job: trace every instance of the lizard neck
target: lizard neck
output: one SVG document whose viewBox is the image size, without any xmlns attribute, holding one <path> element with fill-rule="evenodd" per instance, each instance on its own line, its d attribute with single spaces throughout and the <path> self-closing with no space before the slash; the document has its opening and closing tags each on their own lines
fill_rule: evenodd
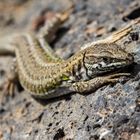
<svg viewBox="0 0 140 140">
<path fill-rule="evenodd" d="M 61 70 L 62 68 L 62 73 L 67 74 L 70 80 L 71 81 L 73 82 L 82 81 L 80 80 L 84 81 L 89 79 L 89 77 L 87 75 L 87 71 L 84 64 L 84 57 L 85 51 L 83 50 L 76 53 L 76 54 L 71 57 L 65 62 L 63 62 L 61 68 L 62 66 Z"/>
</svg>

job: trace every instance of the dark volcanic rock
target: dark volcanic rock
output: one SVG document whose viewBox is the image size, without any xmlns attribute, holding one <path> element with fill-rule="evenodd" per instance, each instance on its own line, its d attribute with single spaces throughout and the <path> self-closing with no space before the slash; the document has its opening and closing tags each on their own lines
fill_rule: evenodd
<svg viewBox="0 0 140 140">
<path fill-rule="evenodd" d="M 0 139 L 5 140 L 22 140 L 26 139 L 33 140 L 63 140 L 108 140 L 140 140 L 140 72 L 140 66 L 137 65 L 133 67 L 132 77 L 128 78 L 126 82 L 122 82 L 111 85 L 104 86 L 93 93 L 86 95 L 75 94 L 62 97 L 56 99 L 40 101 L 33 98 L 26 91 L 16 92 L 14 97 L 4 97 L 7 99 L 3 99 L 0 93 Z M 119 0 L 115 1 L 109 0 L 104 1 L 100 0 L 80 0 L 78 1 L 74 0 L 75 8 L 69 19 L 59 30 L 56 35 L 56 39 L 52 43 L 52 45 L 57 54 L 66 59 L 81 48 L 79 47 L 89 41 L 92 41 L 99 38 L 104 37 L 108 34 L 121 27 L 124 22 L 124 18 L 132 17 L 135 11 L 139 10 L 139 0 L 131 1 L 133 0 Z M 22 29 L 32 26 L 32 21 L 42 13 L 42 11 L 61 11 L 62 8 L 67 9 L 69 1 L 58 0 L 57 2 L 54 0 L 41 1 L 31 0 L 28 1 L 16 0 L 12 3 L 8 0 L 2 3 L 5 4 L 12 4 L 14 8 L 6 12 L 5 14 L 6 8 L 4 10 L 0 7 L 1 14 L 0 15 L 1 20 L 0 22 L 1 36 L 10 32 L 8 31 L 17 32 Z M 0 59 L 0 83 L 3 83 L 6 75 L 10 70 L 9 66 L 12 64 L 11 57 L 3 56 Z M 139 63 L 140 54 L 138 49 L 136 57 L 136 62 Z M 16 11 L 20 9 L 20 14 Z M 131 7 L 135 10 L 130 11 Z M 6 15 L 11 15 L 13 16 L 6 17 Z M 127 13 L 127 9 L 129 9 Z"/>
</svg>

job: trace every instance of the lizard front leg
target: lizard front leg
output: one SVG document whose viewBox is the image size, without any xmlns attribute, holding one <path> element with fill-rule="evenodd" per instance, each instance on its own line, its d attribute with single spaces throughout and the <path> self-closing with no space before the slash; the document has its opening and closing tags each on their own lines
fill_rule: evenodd
<svg viewBox="0 0 140 140">
<path fill-rule="evenodd" d="M 119 74 L 114 74 L 107 76 L 103 76 L 97 77 L 88 81 L 83 81 L 74 83 L 71 87 L 71 90 L 75 92 L 82 93 L 87 93 L 93 91 L 94 91 L 100 87 L 104 85 L 109 83 L 113 83 L 118 82 L 120 78 L 118 77 L 123 76 L 128 76 L 131 74 L 127 73 L 117 73 Z"/>
</svg>

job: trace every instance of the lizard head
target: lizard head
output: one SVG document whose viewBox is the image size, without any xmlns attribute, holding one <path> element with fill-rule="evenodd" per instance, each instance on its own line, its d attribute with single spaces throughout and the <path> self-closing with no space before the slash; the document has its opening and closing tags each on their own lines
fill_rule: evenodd
<svg viewBox="0 0 140 140">
<path fill-rule="evenodd" d="M 119 47 L 118 45 L 114 44 L 102 44 L 98 45 L 92 46 L 86 49 L 83 61 L 84 63 L 84 65 L 87 71 L 88 76 L 93 76 L 116 70 L 126 66 L 132 64 L 134 60 L 132 55 L 128 53 L 124 50 Z"/>
</svg>

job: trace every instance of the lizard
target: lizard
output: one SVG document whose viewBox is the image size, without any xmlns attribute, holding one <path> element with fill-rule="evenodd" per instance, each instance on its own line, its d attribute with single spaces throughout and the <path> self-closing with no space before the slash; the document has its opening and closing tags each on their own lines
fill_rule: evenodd
<svg viewBox="0 0 140 140">
<path fill-rule="evenodd" d="M 49 45 L 46 41 L 46 36 L 49 36 L 48 28 L 51 32 L 53 29 L 55 24 L 49 24 L 45 30 L 46 30 L 45 34 L 43 28 L 43 35 L 42 30 L 36 35 L 31 33 L 27 33 L 16 36 L 13 40 L 11 44 L 14 48 L 14 52 L 16 56 L 16 61 L 17 73 L 15 70 L 12 78 L 10 79 L 11 81 L 18 75 L 20 82 L 24 89 L 28 91 L 33 96 L 37 98 L 49 99 L 67 94 L 74 93 L 85 93 L 93 91 L 105 84 L 118 82 L 121 76 L 127 76 L 131 74 L 127 73 L 119 73 L 111 74 L 115 71 L 123 68 L 126 66 L 130 65 L 134 62 L 134 58 L 132 54 L 128 52 L 123 48 L 126 44 L 128 45 L 139 39 L 139 32 L 137 35 L 135 31 L 140 31 L 136 29 L 139 27 L 140 19 L 133 21 L 127 26 L 112 34 L 108 37 L 104 39 L 93 42 L 88 43 L 83 46 L 81 50 L 66 60 L 64 60 L 58 57 L 49 46 Z M 56 22 L 62 23 L 61 18 L 57 18 Z"/>
</svg>

